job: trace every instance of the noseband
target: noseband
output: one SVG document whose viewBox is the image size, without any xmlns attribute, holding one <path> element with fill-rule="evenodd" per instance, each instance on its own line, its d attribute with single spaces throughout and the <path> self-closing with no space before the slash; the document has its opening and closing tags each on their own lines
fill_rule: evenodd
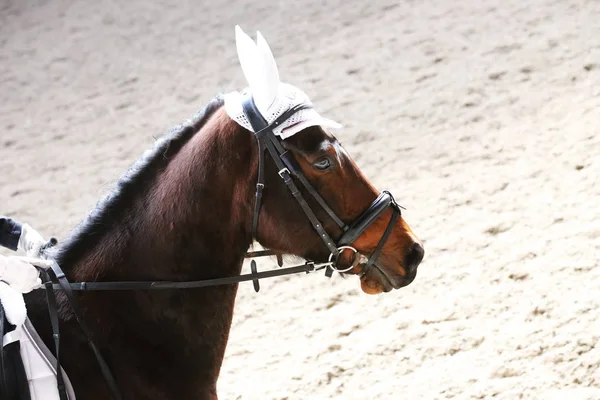
<svg viewBox="0 0 600 400">
<path fill-rule="evenodd" d="M 369 226 L 377 220 L 388 208 L 392 208 L 392 214 L 386 229 L 377 246 L 358 275 L 363 277 L 375 264 L 398 218 L 401 214 L 400 208 L 389 191 L 383 191 L 365 211 L 354 221 L 349 225 L 343 222 L 308 181 L 291 152 L 284 149 L 280 139 L 273 133 L 273 129 L 283 123 L 295 113 L 303 109 L 312 108 L 304 104 L 292 107 L 269 125 L 258 110 L 251 95 L 247 95 L 243 102 L 243 110 L 255 133 L 258 145 L 259 159 L 254 211 L 252 225 L 252 237 L 257 239 L 258 220 L 265 183 L 264 172 L 264 152 L 268 152 L 278 168 L 278 173 L 300 206 L 313 227 L 330 252 L 329 262 L 334 261 L 326 270 L 326 274 L 329 278 L 334 270 L 340 272 L 347 272 L 354 268 L 360 259 L 357 250 L 351 246 Z M 325 231 L 324 226 L 309 205 L 295 183 L 292 177 L 296 178 L 321 207 L 343 232 L 340 238 L 336 241 Z M 350 250 L 355 253 L 354 260 L 350 267 L 343 269 L 337 267 L 338 256 L 345 250 Z M 378 268 L 383 275 L 388 278 L 384 271 Z"/>
</svg>

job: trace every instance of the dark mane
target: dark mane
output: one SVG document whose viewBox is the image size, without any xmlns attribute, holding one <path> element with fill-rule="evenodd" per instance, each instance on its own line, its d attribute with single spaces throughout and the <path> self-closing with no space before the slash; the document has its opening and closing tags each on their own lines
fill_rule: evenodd
<svg viewBox="0 0 600 400">
<path fill-rule="evenodd" d="M 83 254 L 85 250 L 89 249 L 90 243 L 94 243 L 105 234 L 112 221 L 118 218 L 131 202 L 137 192 L 153 180 L 159 170 L 168 164 L 172 158 L 205 124 L 208 120 L 223 104 L 223 98 L 219 95 L 212 100 L 200 111 L 182 124 L 175 127 L 167 134 L 156 142 L 153 148 L 145 152 L 143 156 L 132 165 L 119 180 L 113 190 L 103 198 L 81 223 L 73 230 L 69 238 L 57 247 L 56 251 L 52 256 L 63 268 L 67 268 Z"/>
</svg>

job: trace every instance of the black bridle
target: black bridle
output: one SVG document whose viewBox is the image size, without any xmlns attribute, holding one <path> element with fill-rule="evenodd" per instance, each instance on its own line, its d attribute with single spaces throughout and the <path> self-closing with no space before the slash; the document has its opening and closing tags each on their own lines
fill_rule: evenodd
<svg viewBox="0 0 600 400">
<path fill-rule="evenodd" d="M 287 120 L 298 111 L 312 107 L 304 104 L 293 107 L 284 113 L 269 125 L 258 110 L 251 95 L 247 95 L 243 102 L 243 110 L 254 131 L 258 143 L 259 161 L 252 229 L 253 238 L 257 238 L 258 221 L 263 191 L 265 187 L 264 170 L 264 155 L 267 151 L 278 168 L 278 173 L 312 225 L 330 252 L 329 262 L 334 261 L 331 265 L 326 267 L 326 275 L 330 277 L 334 270 L 340 272 L 347 272 L 354 268 L 359 259 L 357 250 L 350 246 L 387 208 L 392 208 L 392 214 L 387 227 L 376 248 L 358 275 L 362 276 L 367 273 L 369 269 L 373 267 L 391 233 L 392 229 L 401 213 L 401 207 L 395 201 L 391 193 L 387 191 L 382 192 L 366 211 L 348 226 L 331 208 L 305 177 L 291 152 L 284 148 L 279 138 L 272 131 Z M 293 180 L 292 176 L 299 180 L 306 190 L 343 232 L 340 238 L 336 241 L 326 232 L 323 225 L 309 205 Z M 351 266 L 344 269 L 338 269 L 336 261 L 341 252 L 348 249 L 355 253 L 354 261 Z M 384 277 L 389 280 L 384 272 L 379 269 Z"/>
<path fill-rule="evenodd" d="M 59 265 L 55 261 L 50 269 L 41 271 L 46 293 L 55 347 L 57 382 L 60 400 L 68 400 L 61 371 L 59 346 L 60 342 L 59 323 L 55 290 L 59 290 L 64 292 L 76 318 L 86 337 L 89 345 L 96 358 L 102 373 L 114 398 L 122 399 L 116 381 L 98 348 L 91 338 L 90 331 L 74 298 L 74 291 L 152 290 L 167 289 L 187 289 L 232 284 L 252 280 L 256 291 L 259 291 L 259 279 L 298 273 L 306 273 L 326 269 L 326 274 L 329 278 L 334 271 L 347 272 L 357 266 L 360 259 L 358 251 L 350 245 L 390 207 L 393 211 L 386 229 L 377 246 L 358 275 L 363 277 L 371 267 L 377 268 L 385 278 L 389 280 L 385 272 L 375 264 L 402 211 L 389 191 L 383 191 L 367 209 L 358 218 L 348 225 L 334 212 L 308 181 L 291 153 L 284 149 L 280 139 L 273 133 L 273 129 L 283 123 L 295 113 L 312 106 L 306 105 L 296 106 L 285 112 L 272 123 L 268 124 L 257 109 L 251 96 L 247 96 L 243 104 L 244 112 L 254 131 L 258 143 L 259 161 L 254 210 L 252 222 L 252 238 L 256 238 L 263 191 L 265 187 L 264 166 L 264 155 L 267 151 L 277 166 L 279 175 L 330 252 L 329 262 L 317 263 L 310 260 L 301 265 L 274 270 L 258 272 L 255 261 L 251 261 L 251 273 L 238 276 L 187 282 L 145 281 L 101 282 L 80 282 L 70 283 Z M 309 205 L 295 183 L 293 177 L 298 180 L 342 231 L 341 235 L 336 241 L 326 232 L 323 225 Z M 355 254 L 352 266 L 342 269 L 336 267 L 340 253 L 345 250 L 352 250 Z M 280 255 L 269 250 L 246 253 L 246 258 L 274 255 L 278 256 L 279 265 L 282 265 Z"/>
</svg>

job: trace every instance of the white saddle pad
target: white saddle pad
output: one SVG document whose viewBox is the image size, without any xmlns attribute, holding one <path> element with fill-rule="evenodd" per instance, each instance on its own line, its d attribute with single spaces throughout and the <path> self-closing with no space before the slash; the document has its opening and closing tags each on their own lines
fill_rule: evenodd
<svg viewBox="0 0 600 400">
<path fill-rule="evenodd" d="M 19 327 L 14 331 L 10 332 L 3 337 L 3 346 L 18 340 L 20 343 L 20 351 L 24 366 L 27 375 L 31 397 L 31 400 L 59 400 L 56 376 L 56 359 L 40 338 L 35 329 L 27 317 L 24 324 Z M 76 400 L 71 383 L 67 375 L 61 367 L 67 394 L 69 400 Z"/>
</svg>

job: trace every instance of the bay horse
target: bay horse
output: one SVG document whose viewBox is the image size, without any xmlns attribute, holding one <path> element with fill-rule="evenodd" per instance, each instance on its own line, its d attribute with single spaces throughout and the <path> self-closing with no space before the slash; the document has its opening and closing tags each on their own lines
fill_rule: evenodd
<svg viewBox="0 0 600 400">
<path fill-rule="evenodd" d="M 357 250 L 355 255 L 340 252 L 336 270 L 359 275 L 362 290 L 370 295 L 386 292 L 411 284 L 423 255 L 422 245 L 395 207 L 387 206 L 375 214 L 364 213 L 381 195 L 368 181 L 337 139 L 323 126 L 311 125 L 284 139 L 282 135 L 275 141 L 295 164 L 295 174 L 290 174 L 270 152 L 273 143 L 256 140 L 265 131 L 273 141 L 272 121 L 266 119 L 271 129 L 248 129 L 232 118 L 223 96 L 217 96 L 198 114 L 170 132 L 128 170 L 113 190 L 49 256 L 59 264 L 70 281 L 195 281 L 240 275 L 245 254 L 255 240 L 267 249 L 321 262 L 329 261 L 333 253 L 324 236 L 339 243 L 348 225 L 355 234 L 344 244 Z M 123 399 L 217 399 L 217 383 L 232 320 L 237 283 L 196 289 L 80 292 L 75 297 L 93 339 L 112 373 Z M 105 400 L 112 396 L 64 293 L 57 296 L 61 333 L 61 361 L 79 399 Z M 48 347 L 53 350 L 51 323 L 42 290 L 26 295 L 29 318 Z M 308 186 L 298 184 L 297 193 L 290 190 L 289 181 L 298 182 L 300 174 L 319 195 L 315 197 Z M 249 107 L 261 101 L 258 92 L 249 78 L 252 91 Z M 318 222 L 318 228 L 303 206 L 308 206 Z M 264 113 L 264 107 L 257 105 L 254 116 Z M 284 110 L 288 118 L 301 109 Z M 357 219 L 361 229 L 352 228 Z M 331 209 L 323 208 L 323 200 Z"/>
</svg>

